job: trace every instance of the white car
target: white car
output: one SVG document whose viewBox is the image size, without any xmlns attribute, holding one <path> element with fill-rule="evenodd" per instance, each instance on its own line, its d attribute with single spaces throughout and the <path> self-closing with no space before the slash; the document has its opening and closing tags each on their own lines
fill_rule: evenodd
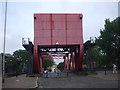
<svg viewBox="0 0 120 90">
<path fill-rule="evenodd" d="M 49 70 L 45 70 L 44 73 L 47 73 L 48 71 Z"/>
</svg>

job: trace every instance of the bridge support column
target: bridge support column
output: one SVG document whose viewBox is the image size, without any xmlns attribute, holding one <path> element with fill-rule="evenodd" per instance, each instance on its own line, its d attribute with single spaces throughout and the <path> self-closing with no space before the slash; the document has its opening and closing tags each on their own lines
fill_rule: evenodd
<svg viewBox="0 0 120 90">
<path fill-rule="evenodd" d="M 33 43 L 29 42 L 29 47 L 28 45 L 29 49 L 28 52 L 29 56 L 28 54 L 29 58 L 27 65 L 27 72 L 26 70 L 27 75 L 29 75 L 33 74 L 33 55 L 32 51 L 33 47 L 32 49 L 32 44 Z"/>
<path fill-rule="evenodd" d="M 75 53 L 73 51 L 71 55 L 72 67 L 72 71 L 75 71 Z"/>
<path fill-rule="evenodd" d="M 35 48 L 34 51 L 34 73 L 38 73 L 39 69 L 39 63 L 38 54 L 37 50 L 38 51 L 36 47 L 33 48 Z"/>
<path fill-rule="evenodd" d="M 43 56 L 39 55 L 39 73 L 43 72 L 42 63 L 42 57 Z"/>
<path fill-rule="evenodd" d="M 64 58 L 64 71 L 68 71 L 69 69 L 69 64 L 70 64 L 69 60 L 68 55 L 65 55 Z"/>
<path fill-rule="evenodd" d="M 83 53 L 84 49 L 83 51 L 83 45 L 80 45 L 80 50 L 79 51 L 81 52 L 76 52 L 75 55 L 75 71 L 78 71 L 76 72 L 81 71 L 82 71 L 82 65 L 83 59 L 83 55 L 84 51 Z"/>
</svg>

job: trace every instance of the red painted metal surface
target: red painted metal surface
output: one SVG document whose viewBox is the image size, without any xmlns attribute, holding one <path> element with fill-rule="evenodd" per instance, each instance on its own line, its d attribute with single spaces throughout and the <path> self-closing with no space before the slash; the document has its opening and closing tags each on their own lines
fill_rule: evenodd
<svg viewBox="0 0 120 90">
<path fill-rule="evenodd" d="M 38 46 L 43 45 L 56 45 L 56 42 L 59 42 L 59 45 L 80 45 L 80 53 L 76 54 L 76 58 L 77 56 L 75 63 L 76 61 L 76 70 L 80 69 L 81 67 L 82 69 L 83 53 L 83 41 L 82 24 L 82 16 L 83 18 L 82 14 L 34 14 L 34 68 L 35 72 L 42 72 L 42 68 L 41 63 L 42 63 L 39 58 L 40 58 L 38 51 Z"/>
</svg>

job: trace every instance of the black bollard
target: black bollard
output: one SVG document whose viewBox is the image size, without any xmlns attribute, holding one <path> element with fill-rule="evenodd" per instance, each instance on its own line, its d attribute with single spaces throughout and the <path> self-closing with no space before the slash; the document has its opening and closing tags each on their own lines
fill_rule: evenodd
<svg viewBox="0 0 120 90">
<path fill-rule="evenodd" d="M 67 71 L 67 76 L 68 78 L 69 74 Z"/>
<path fill-rule="evenodd" d="M 106 64 L 104 67 L 105 75 L 107 75 L 106 68 Z"/>
<path fill-rule="evenodd" d="M 48 78 L 48 70 L 46 73 L 46 78 Z"/>
<path fill-rule="evenodd" d="M 57 72 L 57 77 L 59 77 L 59 72 Z"/>
</svg>

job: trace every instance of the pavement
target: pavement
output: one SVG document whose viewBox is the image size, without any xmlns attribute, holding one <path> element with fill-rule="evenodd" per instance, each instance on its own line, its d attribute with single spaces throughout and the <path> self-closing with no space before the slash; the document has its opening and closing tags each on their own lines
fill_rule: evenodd
<svg viewBox="0 0 120 90">
<path fill-rule="evenodd" d="M 5 82 L 2 84 L 2 88 L 35 88 L 36 81 L 36 77 L 26 77 L 25 73 L 24 75 L 18 75 L 17 79 L 14 75 L 14 77 L 5 78 Z"/>
<path fill-rule="evenodd" d="M 106 71 L 106 73 L 105 75 L 105 71 L 97 71 L 97 72 L 96 76 L 95 74 L 89 75 L 87 76 L 98 78 L 105 80 L 118 80 L 116 81 L 120 80 L 120 75 L 119 77 L 120 72 L 116 73 L 114 73 L 111 71 Z"/>
</svg>

